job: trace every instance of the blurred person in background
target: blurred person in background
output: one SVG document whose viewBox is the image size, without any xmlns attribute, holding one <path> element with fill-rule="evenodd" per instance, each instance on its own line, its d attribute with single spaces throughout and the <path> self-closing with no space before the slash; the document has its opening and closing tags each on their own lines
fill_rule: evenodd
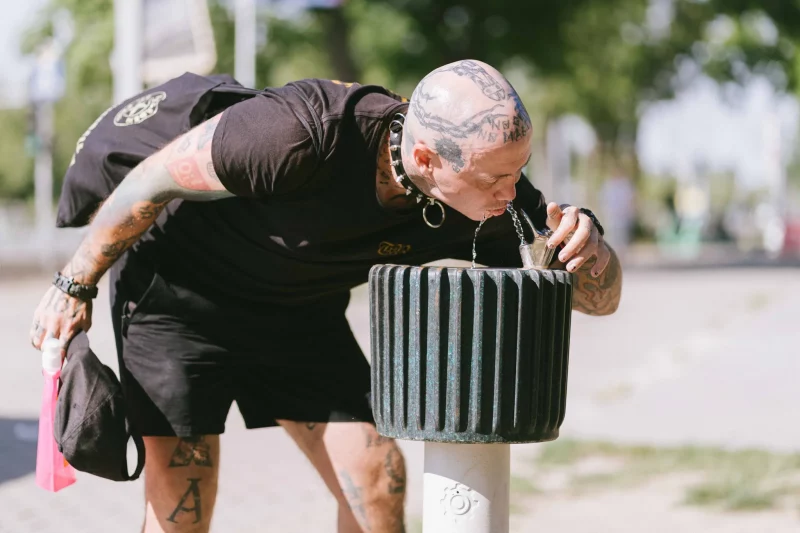
<svg viewBox="0 0 800 533">
<path fill-rule="evenodd" d="M 635 190 L 631 181 L 620 167 L 604 183 L 601 189 L 601 200 L 603 208 L 605 236 L 615 243 L 615 250 L 622 260 L 625 256 L 632 237 L 632 232 L 635 219 Z"/>
<path fill-rule="evenodd" d="M 208 531 L 216 500 L 221 432 L 234 399 L 248 428 L 282 426 L 306 454 L 338 502 L 339 533 L 404 531 L 405 466 L 396 443 L 377 434 L 370 410 L 370 370 L 345 318 L 351 288 L 364 282 L 371 265 L 393 261 L 416 265 L 444 258 L 470 259 L 477 222 L 487 218 L 478 241 L 478 261 L 493 266 L 519 267 L 518 239 L 508 218 L 500 219 L 510 202 L 530 215 L 538 229 L 551 228 L 550 247 L 559 247 L 555 266 L 575 273 L 574 309 L 593 315 L 613 314 L 619 304 L 622 278 L 619 261 L 602 236 L 602 226 L 589 210 L 547 202 L 521 173 L 530 158 L 530 118 L 514 89 L 497 70 L 481 62 L 466 60 L 435 69 L 418 84 L 409 103 L 381 87 L 313 80 L 291 83 L 235 105 L 178 138 L 132 170 L 94 216 L 87 237 L 59 275 L 75 288 L 72 297 L 56 286 L 49 288 L 35 312 L 30 336 L 37 349 L 48 335 L 58 337 L 65 347 L 74 334 L 91 326 L 91 296 L 98 281 L 109 269 L 113 316 L 121 357 L 120 371 L 132 424 L 146 438 L 144 532 Z"/>
</svg>

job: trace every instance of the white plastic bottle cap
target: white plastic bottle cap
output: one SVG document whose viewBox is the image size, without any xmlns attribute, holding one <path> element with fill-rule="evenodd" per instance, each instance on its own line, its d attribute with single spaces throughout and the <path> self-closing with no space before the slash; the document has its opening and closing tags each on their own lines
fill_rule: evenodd
<svg viewBox="0 0 800 533">
<path fill-rule="evenodd" d="M 50 374 L 53 374 L 61 370 L 61 366 L 62 362 L 61 357 L 61 347 L 60 342 L 58 339 L 50 337 L 44 340 L 42 347 L 42 366 L 44 371 Z"/>
</svg>

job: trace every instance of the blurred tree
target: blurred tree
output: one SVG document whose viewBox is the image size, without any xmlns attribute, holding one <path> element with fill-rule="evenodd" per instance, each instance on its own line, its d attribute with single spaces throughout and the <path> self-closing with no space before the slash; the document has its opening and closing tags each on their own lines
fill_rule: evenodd
<svg viewBox="0 0 800 533">
<path fill-rule="evenodd" d="M 29 140 L 28 134 L 29 128 L 29 118 L 26 110 L 11 110 L 5 109 L 0 111 L 0 123 L 4 124 L 0 131 L 0 198 L 14 198 L 19 199 L 31 196 L 33 192 L 33 184 L 32 177 L 33 161 L 25 152 L 31 147 L 25 143 Z"/>
<path fill-rule="evenodd" d="M 112 92 L 112 76 L 109 59 L 113 41 L 113 21 L 112 0 L 51 0 L 40 13 L 39 20 L 27 33 L 22 44 L 22 52 L 32 54 L 40 44 L 52 35 L 51 19 L 54 13 L 61 9 L 67 9 L 72 15 L 76 37 L 71 44 L 65 58 L 67 75 L 65 96 L 55 105 L 55 131 L 53 160 L 55 189 L 60 190 L 61 179 L 71 159 L 77 140 L 91 123 L 110 105 Z M 0 174 L 5 171 L 4 163 L 0 163 Z M 32 192 L 32 183 L 24 191 Z M 33 182 L 29 170 L 27 181 Z"/>
<path fill-rule="evenodd" d="M 800 43 L 800 12 L 797 2 L 782 0 L 709 0 L 709 9 L 716 15 L 707 29 L 706 41 L 698 48 L 700 59 L 707 71 L 718 79 L 744 81 L 751 74 L 765 75 L 779 89 L 785 89 L 797 92 L 800 88 L 800 55 L 796 52 Z"/>
<path fill-rule="evenodd" d="M 336 77 L 341 80 L 357 80 L 361 79 L 360 69 L 353 56 L 350 46 L 350 22 L 344 14 L 343 9 L 336 8 L 334 9 L 317 9 L 313 11 L 315 17 L 320 23 L 325 41 L 325 49 Z"/>
<path fill-rule="evenodd" d="M 800 12 L 786 0 L 568 0 L 556 2 L 523 2 L 505 0 L 346 0 L 342 9 L 312 10 L 287 18 L 270 15 L 259 22 L 269 28 L 257 54 L 258 86 L 278 85 L 303 77 L 326 77 L 384 85 L 409 96 L 417 81 L 434 67 L 462 58 L 482 59 L 505 71 L 526 103 L 537 126 L 535 135 L 540 143 L 548 120 L 568 112 L 585 116 L 599 134 L 602 150 L 610 157 L 621 152 L 620 144 L 631 147 L 635 136 L 638 110 L 642 102 L 670 96 L 680 85 L 681 75 L 687 64 L 697 64 L 719 79 L 740 80 L 749 72 L 765 72 L 775 84 L 796 87 L 800 69 L 795 43 L 800 42 Z M 69 9 L 75 21 L 76 38 L 67 54 L 67 96 L 56 106 L 56 177 L 62 176 L 79 135 L 110 104 L 112 81 L 108 59 L 113 41 L 113 0 L 50 0 L 38 23 L 29 32 L 23 49 L 31 53 L 50 33 L 50 15 L 60 8 Z M 210 0 L 210 10 L 218 52 L 217 72 L 233 72 L 234 26 L 228 0 Z M 31 189 L 6 176 L 30 175 L 30 165 L 0 157 L 0 190 L 24 195 Z M 22 135 L 25 127 L 3 130 L 0 137 Z"/>
</svg>

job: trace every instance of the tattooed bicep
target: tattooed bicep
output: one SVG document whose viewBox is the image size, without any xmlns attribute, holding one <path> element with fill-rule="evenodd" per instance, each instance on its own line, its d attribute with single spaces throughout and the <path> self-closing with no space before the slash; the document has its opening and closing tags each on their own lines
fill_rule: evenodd
<svg viewBox="0 0 800 533">
<path fill-rule="evenodd" d="M 215 171 L 211 155 L 211 149 L 214 133 L 222 115 L 217 115 L 174 140 L 161 151 L 156 157 L 161 159 L 172 179 L 179 188 L 188 191 L 225 191 L 225 187 L 221 183 Z"/>
</svg>

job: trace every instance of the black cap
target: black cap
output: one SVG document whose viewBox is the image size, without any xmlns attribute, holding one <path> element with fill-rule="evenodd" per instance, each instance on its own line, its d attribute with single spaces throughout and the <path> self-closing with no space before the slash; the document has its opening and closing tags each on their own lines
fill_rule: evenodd
<svg viewBox="0 0 800 533">
<path fill-rule="evenodd" d="M 62 371 L 54 424 L 54 436 L 59 449 L 68 463 L 78 470 L 114 481 L 125 481 L 138 479 L 145 461 L 144 443 L 140 435 L 132 431 L 126 416 L 124 399 L 121 385 L 112 369 L 102 363 L 89 347 L 89 338 L 81 331 L 71 342 L 67 350 L 67 362 Z M 128 475 L 127 454 L 127 441 L 133 438 L 138 454 L 137 466 L 133 474 Z"/>
</svg>

